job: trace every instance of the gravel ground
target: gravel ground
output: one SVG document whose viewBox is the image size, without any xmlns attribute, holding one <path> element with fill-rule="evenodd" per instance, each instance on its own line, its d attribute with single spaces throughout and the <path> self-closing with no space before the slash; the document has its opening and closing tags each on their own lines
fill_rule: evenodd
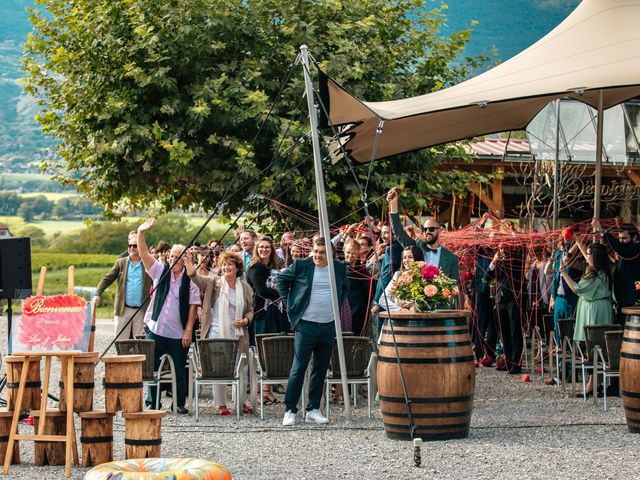
<svg viewBox="0 0 640 480">
<path fill-rule="evenodd" d="M 261 421 L 258 415 L 244 416 L 237 422 L 234 416 L 222 417 L 211 414 L 210 392 L 206 390 L 200 421 L 196 422 L 194 416 L 168 415 L 163 421 L 162 455 L 166 457 L 196 457 L 218 461 L 231 470 L 234 479 L 317 479 L 330 478 L 353 479 L 505 479 L 515 477 L 533 479 L 564 478 L 607 478 L 626 479 L 637 478 L 639 462 L 630 452 L 640 451 L 640 436 L 628 433 L 625 425 L 624 414 L 619 398 L 611 399 L 608 412 L 603 412 L 601 403 L 596 407 L 591 399 L 587 404 L 555 386 L 544 386 L 537 375 L 530 384 L 521 382 L 520 377 L 482 368 L 477 370 L 476 391 L 470 436 L 466 439 L 424 443 L 422 450 L 422 468 L 413 467 L 413 452 L 410 442 L 386 439 L 379 412 L 374 409 L 374 419 L 368 419 L 365 402 L 353 411 L 354 419 L 350 428 L 345 424 L 341 407 L 332 407 L 331 423 L 326 426 L 310 426 L 300 422 L 294 427 L 282 428 L 283 405 L 266 406 L 266 419 Z M 35 478 L 64 479 L 64 467 L 38 467 L 33 465 L 33 443 L 24 441 L 20 446 L 23 464 L 11 467 L 9 478 L 30 480 Z M 114 429 L 114 459 L 124 459 L 124 420 L 116 415 Z M 113 331 L 106 326 L 98 326 L 96 345 L 98 349 L 107 347 Z M 96 409 L 104 408 L 103 392 L 98 389 L 95 395 Z M 82 478 L 87 469 L 73 467 L 72 478 Z M 97 386 L 104 374 L 101 364 L 96 372 Z M 33 428 L 22 424 L 21 431 L 27 432 Z M 166 409 L 171 403 L 163 398 Z M 0 334 L 4 335 L 5 321 Z"/>
</svg>

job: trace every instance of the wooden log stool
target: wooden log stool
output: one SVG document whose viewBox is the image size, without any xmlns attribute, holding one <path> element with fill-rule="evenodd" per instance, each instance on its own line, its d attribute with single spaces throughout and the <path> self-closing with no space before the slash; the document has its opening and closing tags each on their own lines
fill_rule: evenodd
<svg viewBox="0 0 640 480">
<path fill-rule="evenodd" d="M 34 463 L 39 466 L 50 465 L 65 465 L 66 453 L 66 447 L 64 442 L 57 441 L 35 441 L 34 446 L 35 458 Z M 62 412 L 57 409 L 46 409 L 46 419 L 44 427 L 44 435 L 66 435 L 66 412 Z M 40 410 L 34 410 L 30 412 L 34 419 L 34 428 L 37 433 L 39 425 Z"/>
<path fill-rule="evenodd" d="M 122 413 L 125 420 L 125 459 L 146 458 L 156 458 L 161 456 L 161 420 L 167 413 L 162 410 L 147 410 L 142 412 L 132 413 Z"/>
<path fill-rule="evenodd" d="M 99 352 L 90 352 L 88 353 L 82 353 L 76 356 L 74 360 L 74 406 L 73 410 L 77 413 L 91 411 L 93 408 L 94 379 L 95 365 L 98 362 Z M 66 411 L 67 406 L 63 378 L 59 382 L 60 391 L 59 396 L 59 411 Z M 62 367 L 61 372 L 67 372 L 65 357 L 61 357 Z"/>
<path fill-rule="evenodd" d="M 103 411 L 87 411 L 78 413 L 81 418 L 81 430 L 82 434 L 80 439 L 82 446 L 82 467 L 94 466 L 113 461 L 113 418 L 114 414 Z"/>
<path fill-rule="evenodd" d="M 142 412 L 143 408 L 143 394 L 142 367 L 145 360 L 145 355 L 120 355 L 114 356 L 103 357 L 105 368 L 104 388 L 105 392 L 105 410 L 110 413 L 115 413 L 118 411 L 125 413 Z"/>
<path fill-rule="evenodd" d="M 0 411 L 0 458 L 4 458 L 6 454 L 13 415 L 13 412 L 3 408 Z M 19 447 L 19 442 L 15 440 L 11 464 L 20 464 Z"/>
<path fill-rule="evenodd" d="M 29 364 L 21 410 L 24 411 L 39 409 L 41 405 L 41 387 L 40 364 L 40 358 L 32 358 Z M 15 407 L 23 363 L 25 357 L 17 355 L 5 356 L 3 360 L 6 364 L 7 382 L 8 393 L 7 398 L 7 411 L 13 411 Z"/>
</svg>

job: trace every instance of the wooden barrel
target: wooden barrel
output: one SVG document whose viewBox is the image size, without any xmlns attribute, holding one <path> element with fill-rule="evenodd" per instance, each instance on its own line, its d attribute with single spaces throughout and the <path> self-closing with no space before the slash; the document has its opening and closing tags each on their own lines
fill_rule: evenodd
<svg viewBox="0 0 640 480">
<path fill-rule="evenodd" d="M 95 384 L 94 381 L 95 365 L 98 360 L 99 352 L 90 352 L 88 353 L 81 353 L 74 357 L 74 412 L 79 413 L 93 410 L 93 396 Z M 64 376 L 59 382 L 60 391 L 59 398 L 59 407 L 60 411 L 66 411 L 66 398 L 64 384 Z M 62 372 L 66 372 L 66 357 L 62 357 Z"/>
<path fill-rule="evenodd" d="M 0 458 L 3 463 L 5 457 L 8 445 L 10 431 L 14 412 L 3 408 L 0 411 Z M 11 464 L 20 464 L 19 445 L 19 441 L 15 440 L 13 452 L 11 459 Z"/>
<path fill-rule="evenodd" d="M 113 418 L 114 414 L 103 411 L 86 411 L 79 413 L 81 420 L 81 433 L 80 441 L 82 445 L 82 467 L 96 466 L 100 464 L 113 461 Z"/>
<path fill-rule="evenodd" d="M 628 430 L 633 433 L 640 433 L 640 308 L 629 307 L 621 310 L 626 316 L 625 327 L 620 356 L 620 391 L 622 402 L 624 407 Z"/>
<path fill-rule="evenodd" d="M 161 444 L 162 440 L 161 431 L 161 420 L 167 413 L 161 410 L 147 410 L 142 412 L 132 413 L 124 413 L 125 423 L 125 459 L 146 458 L 154 458 L 161 457 Z"/>
<path fill-rule="evenodd" d="M 65 465 L 65 448 L 66 450 L 65 442 L 59 441 L 35 441 L 34 446 L 35 458 L 34 463 L 39 466 L 48 465 Z M 46 419 L 44 429 L 44 435 L 66 435 L 66 412 L 62 412 L 57 409 L 46 409 Z M 40 417 L 40 410 L 34 410 L 30 412 L 34 419 L 34 431 L 38 432 Z"/>
<path fill-rule="evenodd" d="M 403 372 L 415 427 L 414 436 L 427 440 L 438 440 L 468 437 L 475 387 L 475 376 L 474 359 L 467 325 L 468 311 L 454 310 L 442 310 L 428 313 L 417 313 L 405 311 L 385 313 L 386 319 L 382 331 L 378 359 L 377 377 L 381 410 L 386 436 L 397 439 L 411 439 L 409 413 L 404 395 L 400 372 Z M 398 356 L 394 347 L 392 330 L 395 334 Z"/>
<path fill-rule="evenodd" d="M 39 409 L 41 404 L 41 390 L 40 361 L 39 357 L 31 357 L 29 365 L 23 398 L 21 408 L 22 411 L 27 411 L 33 409 Z M 12 412 L 15 408 L 20 379 L 25 356 L 15 355 L 3 357 L 6 366 L 8 394 L 7 397 L 7 409 Z"/>
<path fill-rule="evenodd" d="M 105 365 L 104 390 L 105 390 L 105 410 L 110 413 L 115 413 L 118 411 L 125 413 L 142 412 L 143 408 L 143 394 L 142 367 L 145 360 L 145 355 L 119 355 L 115 356 L 103 357 L 103 361 Z"/>
</svg>

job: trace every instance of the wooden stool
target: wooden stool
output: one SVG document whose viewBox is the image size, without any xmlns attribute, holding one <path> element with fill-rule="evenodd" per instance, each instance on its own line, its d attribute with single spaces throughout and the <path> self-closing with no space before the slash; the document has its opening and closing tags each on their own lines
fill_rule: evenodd
<svg viewBox="0 0 640 480">
<path fill-rule="evenodd" d="M 87 411 L 79 413 L 81 420 L 81 430 L 82 434 L 80 439 L 82 446 L 82 467 L 94 466 L 113 461 L 113 418 L 114 414 L 101 411 Z"/>
<path fill-rule="evenodd" d="M 27 376 L 21 410 L 26 411 L 33 409 L 39 409 L 41 405 L 41 388 L 40 365 L 40 358 L 33 358 L 29 363 Z M 8 391 L 7 400 L 7 410 L 12 411 L 15 409 L 18 387 L 21 375 L 24 358 L 23 356 L 13 355 L 5 356 L 3 360 L 6 362 L 7 384 Z"/>
<path fill-rule="evenodd" d="M 98 361 L 99 353 L 97 352 L 81 353 L 75 357 L 74 364 L 74 412 L 84 412 L 91 411 L 93 407 L 94 377 L 95 365 Z M 59 411 L 66 411 L 66 402 L 64 384 L 62 378 L 59 383 L 60 390 L 59 399 Z M 61 357 L 62 367 L 61 372 L 67 372 L 65 357 Z"/>
<path fill-rule="evenodd" d="M 13 414 L 13 412 L 3 408 L 4 409 L 0 409 L 0 454 L 2 459 L 6 454 L 8 444 L 9 436 Z M 11 464 L 20 464 L 19 447 L 18 440 L 14 444 L 13 453 L 11 461 Z"/>
<path fill-rule="evenodd" d="M 115 413 L 120 410 L 124 413 L 142 412 L 143 408 L 143 395 L 142 366 L 145 361 L 145 355 L 121 355 L 117 356 L 102 357 L 105 365 L 105 376 L 104 380 L 105 398 L 105 410 L 110 413 Z"/>
<path fill-rule="evenodd" d="M 135 413 L 124 413 L 125 423 L 125 459 L 146 458 L 156 458 L 161 456 L 161 420 L 167 413 L 162 410 L 149 410 Z"/>
<path fill-rule="evenodd" d="M 34 463 L 39 466 L 48 465 L 65 465 L 65 444 L 61 442 L 35 441 L 35 458 Z M 66 435 L 66 412 L 62 412 L 57 409 L 46 409 L 46 421 L 44 427 L 44 435 Z M 38 431 L 40 410 L 34 410 L 30 413 L 34 418 L 34 423 L 35 431 Z"/>
</svg>

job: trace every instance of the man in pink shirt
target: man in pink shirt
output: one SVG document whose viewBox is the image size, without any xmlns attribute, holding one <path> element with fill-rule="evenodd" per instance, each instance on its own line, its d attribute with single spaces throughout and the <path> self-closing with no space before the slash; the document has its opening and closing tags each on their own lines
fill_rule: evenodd
<svg viewBox="0 0 640 480">
<path fill-rule="evenodd" d="M 172 357 L 176 373 L 176 397 L 178 413 L 187 415 L 188 411 L 185 407 L 186 391 L 186 381 L 185 370 L 188 350 L 192 340 L 193 329 L 196 318 L 197 306 L 201 303 L 199 290 L 190 280 L 185 271 L 183 258 L 179 259 L 185 247 L 181 245 L 173 245 L 170 251 L 167 266 L 155 259 L 149 251 L 145 239 L 145 232 L 153 226 L 155 219 L 150 217 L 138 228 L 137 235 L 139 253 L 146 271 L 153 281 L 153 293 L 145 315 L 145 322 L 149 330 L 147 338 L 155 341 L 155 370 L 159 367 L 160 357 L 166 353 Z M 155 389 L 150 387 L 146 405 L 154 405 L 157 393 Z"/>
</svg>

